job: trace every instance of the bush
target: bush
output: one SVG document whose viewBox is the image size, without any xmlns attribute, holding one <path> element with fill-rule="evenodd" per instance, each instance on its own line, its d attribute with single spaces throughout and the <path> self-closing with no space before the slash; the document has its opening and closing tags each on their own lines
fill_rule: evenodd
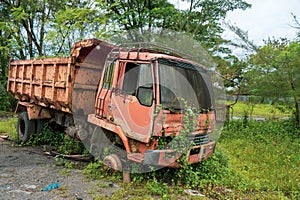
<svg viewBox="0 0 300 200">
<path fill-rule="evenodd" d="M 14 110 L 16 106 L 17 100 L 14 98 L 7 92 L 6 87 L 6 81 L 0 81 L 0 110 L 7 111 L 12 111 Z"/>
<path fill-rule="evenodd" d="M 80 142 L 79 141 L 75 141 L 71 138 L 68 138 L 65 133 L 61 131 L 57 131 L 53 128 L 51 127 L 49 123 L 46 123 L 41 134 L 33 136 L 26 142 L 26 144 L 33 145 L 47 145 L 55 147 L 57 147 L 57 151 L 62 154 L 69 154 L 67 155 L 74 154 L 82 154 L 86 152 L 85 149 L 84 145 Z"/>
</svg>

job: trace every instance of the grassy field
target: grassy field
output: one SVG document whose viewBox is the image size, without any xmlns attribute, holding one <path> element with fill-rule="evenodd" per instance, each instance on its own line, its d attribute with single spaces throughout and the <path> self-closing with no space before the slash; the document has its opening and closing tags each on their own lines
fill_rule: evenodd
<svg viewBox="0 0 300 200">
<path fill-rule="evenodd" d="M 8 118 L 4 118 L 0 120 L 0 134 L 3 135 L 8 135 L 12 138 L 16 138 L 17 137 L 16 126 L 17 122 L 17 118 L 15 117 L 10 117 Z"/>
<path fill-rule="evenodd" d="M 242 117 L 246 116 L 251 117 L 263 117 L 267 119 L 287 118 L 291 116 L 291 112 L 284 106 L 280 105 L 262 104 L 256 104 L 249 102 L 241 102 L 241 101 L 236 104 L 235 104 L 231 110 L 231 115 L 234 116 Z M 230 104 L 230 102 L 227 103 Z"/>
<path fill-rule="evenodd" d="M 246 123 L 239 121 L 233 121 L 225 127 L 218 145 L 218 150 L 229 156 L 229 168 L 241 177 L 242 182 L 234 183 L 234 188 L 255 199 L 282 199 L 286 198 L 293 199 L 300 199 L 300 130 L 297 130 L 291 122 L 283 121 L 273 121 L 261 122 L 251 121 Z"/>
</svg>

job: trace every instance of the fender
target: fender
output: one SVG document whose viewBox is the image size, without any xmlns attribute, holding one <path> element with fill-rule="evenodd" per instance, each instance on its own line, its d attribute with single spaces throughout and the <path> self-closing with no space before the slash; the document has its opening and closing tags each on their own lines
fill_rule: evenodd
<svg viewBox="0 0 300 200">
<path fill-rule="evenodd" d="M 50 119 L 51 117 L 51 115 L 50 110 L 41 106 L 35 105 L 37 104 L 33 104 L 26 102 L 18 102 L 15 113 L 19 113 L 23 111 L 27 110 L 29 120 L 36 119 Z"/>
<path fill-rule="evenodd" d="M 103 127 L 117 134 L 121 139 L 124 145 L 125 149 L 127 153 L 131 153 L 130 147 L 129 144 L 128 139 L 120 127 L 116 125 L 103 120 L 96 117 L 95 114 L 92 114 L 88 115 L 88 122 L 89 122 L 100 127 Z"/>
</svg>

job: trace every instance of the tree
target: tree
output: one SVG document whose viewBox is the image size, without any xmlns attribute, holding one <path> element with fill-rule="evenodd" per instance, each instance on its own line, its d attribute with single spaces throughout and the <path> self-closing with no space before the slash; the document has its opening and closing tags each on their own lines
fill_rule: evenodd
<svg viewBox="0 0 300 200">
<path fill-rule="evenodd" d="M 223 20 L 228 12 L 237 9 L 247 9 L 251 5 L 241 0 L 197 0 L 199 1 L 189 0 L 190 6 L 188 10 L 179 10 L 175 9 L 174 5 L 165 0 L 133 0 L 125 1 L 109 0 L 104 2 L 99 0 L 101 7 L 106 7 L 108 18 L 110 19 L 110 23 L 117 22 L 117 27 L 123 30 L 139 29 L 141 33 L 152 28 L 163 28 L 181 32 L 189 33 L 196 40 L 207 50 L 211 52 L 215 55 L 221 52 L 224 53 L 230 53 L 229 49 L 222 46 L 230 41 L 222 39 L 221 35 L 223 31 L 221 24 Z"/>
<path fill-rule="evenodd" d="M 194 35 L 195 39 L 201 43 L 204 47 L 214 55 L 221 53 L 230 54 L 231 50 L 223 46 L 231 41 L 223 39 L 221 35 L 225 29 L 221 26 L 222 20 L 224 20 L 228 12 L 238 9 L 246 10 L 248 8 L 252 6 L 246 2 L 242 0 L 182 0 L 190 3 L 189 9 L 182 12 L 181 20 L 177 20 L 175 25 L 181 30 L 185 30 L 193 35 Z"/>
<path fill-rule="evenodd" d="M 79 1 L 77 0 L 76 3 L 70 4 L 67 6 L 61 8 L 54 14 L 53 19 L 47 21 L 48 29 L 47 34 L 45 38 L 45 43 L 48 44 L 46 51 L 54 55 L 61 54 L 65 55 L 69 54 L 70 50 L 72 46 L 76 41 L 97 36 L 103 34 L 106 21 L 103 11 L 94 0 L 83 0 Z"/>
<path fill-rule="evenodd" d="M 71 46 L 77 40 L 91 36 L 100 29 L 105 18 L 103 18 L 102 12 L 94 9 L 97 6 L 94 6 L 95 2 L 94 0 L 73 0 L 69 1 L 65 0 L 43 0 L 33 1 L 11 0 L 0 0 L 1 16 L 1 26 L 8 34 L 2 39 L 13 47 L 10 51 L 11 56 L 18 59 L 24 59 L 33 58 L 39 56 L 56 55 L 60 53 L 69 53 Z"/>
<path fill-rule="evenodd" d="M 266 41 L 265 45 L 258 50 L 257 53 L 251 56 L 250 61 L 251 65 L 245 75 L 248 79 L 248 83 L 247 87 L 250 93 L 254 95 L 271 98 L 275 101 L 285 100 L 288 102 L 293 102 L 293 107 L 295 119 L 295 123 L 300 127 L 299 109 L 300 85 L 300 40 L 291 42 L 286 39 L 280 38 L 282 39 L 275 39 Z"/>
<path fill-rule="evenodd" d="M 93 37 L 101 28 L 104 19 L 101 11 L 93 9 L 95 0 L 39 0 L 35 1 L 13 0 L 0 0 L 0 34 L 1 38 L 0 45 L 0 84 L 0 100 L 5 103 L 0 104 L 4 105 L 9 97 L 6 92 L 6 86 L 9 58 L 18 59 L 26 59 L 52 55 L 53 56 L 58 56 L 58 54 L 68 55 L 73 44 L 76 40 L 89 37 Z M 0 109 L 4 109 L 3 105 Z"/>
<path fill-rule="evenodd" d="M 107 19 L 107 32 L 110 32 L 112 36 L 114 33 L 119 32 L 124 30 L 129 32 L 132 41 L 139 41 L 141 40 L 140 36 L 151 29 L 157 27 L 164 28 L 168 28 L 168 24 L 172 23 L 174 16 L 178 14 L 179 11 L 175 9 L 173 5 L 166 0 L 131 0 L 127 1 L 109 0 L 106 1 L 96 0 L 101 8 L 105 8 L 106 12 Z M 135 30 L 137 31 L 130 31 Z"/>
</svg>

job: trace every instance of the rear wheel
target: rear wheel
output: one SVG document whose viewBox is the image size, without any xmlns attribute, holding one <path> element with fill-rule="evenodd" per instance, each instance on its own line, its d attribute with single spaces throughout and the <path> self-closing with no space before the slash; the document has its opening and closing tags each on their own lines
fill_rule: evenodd
<svg viewBox="0 0 300 200">
<path fill-rule="evenodd" d="M 18 118 L 17 129 L 18 137 L 17 142 L 19 143 L 26 142 L 30 137 L 30 135 L 35 133 L 35 130 L 36 124 L 34 120 L 29 120 L 27 112 L 23 112 L 19 114 Z"/>
</svg>

